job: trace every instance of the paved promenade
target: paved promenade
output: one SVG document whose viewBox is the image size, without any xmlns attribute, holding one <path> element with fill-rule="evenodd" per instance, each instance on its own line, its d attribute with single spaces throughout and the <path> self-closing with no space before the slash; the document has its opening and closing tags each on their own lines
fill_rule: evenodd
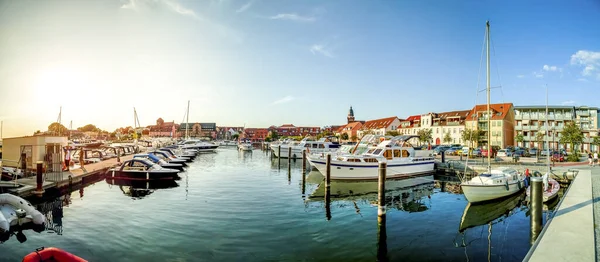
<svg viewBox="0 0 600 262">
<path fill-rule="evenodd" d="M 600 191 L 600 167 L 591 168 L 586 165 L 577 167 L 580 171 L 578 175 L 574 180 L 558 207 L 554 216 L 548 223 L 524 260 L 525 261 L 597 261 L 598 247 L 595 241 L 599 236 L 599 232 L 594 225 L 600 222 L 600 217 L 594 213 L 599 214 L 600 208 L 600 203 L 596 203 L 595 199 Z M 561 172 L 565 167 L 559 168 L 554 169 Z"/>
</svg>

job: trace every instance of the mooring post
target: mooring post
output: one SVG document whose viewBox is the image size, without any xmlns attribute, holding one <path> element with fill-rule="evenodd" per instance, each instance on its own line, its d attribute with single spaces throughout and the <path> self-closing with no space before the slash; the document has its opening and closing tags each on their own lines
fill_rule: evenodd
<svg viewBox="0 0 600 262">
<path fill-rule="evenodd" d="M 291 165 L 292 153 L 292 149 L 291 147 L 292 146 L 288 147 L 288 174 L 291 170 Z"/>
<path fill-rule="evenodd" d="M 531 230 L 530 239 L 531 243 L 535 242 L 542 228 L 542 224 L 543 196 L 543 181 L 542 177 L 530 177 L 531 185 L 531 190 L 530 194 L 531 210 L 530 222 Z"/>
<path fill-rule="evenodd" d="M 382 161 L 383 162 L 379 162 L 379 166 L 378 187 L 378 216 L 385 216 L 386 212 L 386 210 L 385 205 L 386 207 L 385 198 L 385 187 L 386 175 L 387 163 Z"/>
<path fill-rule="evenodd" d="M 278 153 L 277 158 L 278 156 L 278 163 L 280 169 L 281 159 L 281 145 L 279 145 L 278 148 Z"/>
<path fill-rule="evenodd" d="M 441 163 L 445 163 L 445 152 L 441 150 L 440 149 L 441 153 L 440 151 L 441 157 Z"/>
<path fill-rule="evenodd" d="M 302 157 L 302 170 L 303 176 L 306 172 L 306 150 L 303 150 Z M 304 178 L 303 179 L 304 181 Z"/>
<path fill-rule="evenodd" d="M 43 161 L 37 161 L 36 164 L 36 170 L 37 172 L 36 177 L 36 181 L 37 185 L 36 189 L 33 193 L 36 195 L 41 197 L 42 196 L 44 192 L 43 185 Z"/>
<path fill-rule="evenodd" d="M 21 169 L 23 173 L 23 175 L 27 174 L 25 173 L 27 166 L 26 159 L 26 155 L 27 154 L 23 153 L 21 155 Z"/>
<path fill-rule="evenodd" d="M 387 254 L 388 249 L 387 248 L 387 242 L 386 221 L 386 214 L 378 216 L 378 231 L 377 252 L 377 261 L 380 262 L 385 262 L 389 261 Z"/>
<path fill-rule="evenodd" d="M 329 189 L 330 187 L 331 169 L 331 165 L 330 167 L 331 161 L 331 154 L 328 153 L 326 159 L 326 182 L 326 189 Z"/>
</svg>

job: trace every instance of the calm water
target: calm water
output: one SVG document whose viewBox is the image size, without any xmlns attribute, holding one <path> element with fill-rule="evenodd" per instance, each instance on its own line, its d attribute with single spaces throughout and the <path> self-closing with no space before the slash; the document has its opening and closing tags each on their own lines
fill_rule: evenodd
<svg viewBox="0 0 600 262">
<path fill-rule="evenodd" d="M 241 153 L 233 149 L 219 149 L 218 153 L 200 155 L 175 184 L 147 185 L 161 189 L 146 190 L 146 184 L 134 185 L 145 189 L 133 189 L 129 186 L 111 185 L 104 180 L 39 206 L 45 209 L 56 230 L 39 233 L 26 230 L 27 241 L 20 243 L 14 236 L 0 246 L 0 261 L 21 261 L 23 256 L 40 246 L 53 246 L 61 248 L 92 261 L 376 261 L 378 256 L 396 261 L 521 261 L 529 249 L 529 215 L 519 196 L 482 206 L 468 207 L 463 195 L 452 193 L 458 188 L 455 182 L 432 181 L 433 176 L 416 180 L 388 182 L 389 201 L 385 234 L 378 232 L 376 197 L 376 183 L 331 183 L 334 194 L 328 213 L 318 185 L 323 178 L 315 170 L 308 175 L 303 196 L 302 192 L 301 161 L 292 164 L 291 175 L 288 176 L 287 160 L 282 160 L 281 168 L 262 151 Z M 470 227 L 459 232 L 460 227 Z"/>
</svg>

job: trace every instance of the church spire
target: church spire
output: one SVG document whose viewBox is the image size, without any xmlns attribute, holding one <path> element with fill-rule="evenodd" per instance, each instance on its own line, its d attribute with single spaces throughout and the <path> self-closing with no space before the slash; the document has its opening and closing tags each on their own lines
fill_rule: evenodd
<svg viewBox="0 0 600 262">
<path fill-rule="evenodd" d="M 348 123 L 348 124 L 354 122 L 355 122 L 354 112 L 352 106 L 350 106 L 349 112 L 347 117 Z"/>
</svg>

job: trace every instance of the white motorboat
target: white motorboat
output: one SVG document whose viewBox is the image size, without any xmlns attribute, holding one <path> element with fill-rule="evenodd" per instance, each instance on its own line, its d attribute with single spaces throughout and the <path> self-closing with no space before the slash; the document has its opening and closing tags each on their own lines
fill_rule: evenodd
<svg viewBox="0 0 600 262">
<path fill-rule="evenodd" d="M 238 149 L 244 151 L 252 151 L 254 149 L 252 143 L 247 141 L 243 142 L 238 143 Z"/>
<path fill-rule="evenodd" d="M 542 193 L 544 203 L 549 201 L 557 197 L 558 196 L 558 192 L 560 189 L 560 185 L 557 181 L 553 179 L 548 177 L 547 173 L 545 176 L 544 174 L 544 182 L 543 195 Z M 526 191 L 527 198 L 529 199 L 531 192 L 531 186 L 529 186 Z"/>
<path fill-rule="evenodd" d="M 239 144 L 236 141 L 224 140 L 217 143 L 219 144 L 217 145 L 227 147 L 232 146 L 236 146 Z"/>
<path fill-rule="evenodd" d="M 482 173 L 474 177 L 470 180 L 462 182 L 461 187 L 466 198 L 471 203 L 475 203 L 487 201 L 504 197 L 514 194 L 525 188 L 524 182 L 525 176 L 514 169 L 509 167 L 500 167 L 489 170 L 491 171 Z"/>
<path fill-rule="evenodd" d="M 524 175 L 512 168 L 506 167 L 491 168 L 491 154 L 488 154 L 488 162 L 487 171 L 480 174 L 469 180 L 461 179 L 461 187 L 467 200 L 471 203 L 475 203 L 487 201 L 504 197 L 514 194 L 520 191 L 524 188 Z M 491 128 L 490 93 L 490 75 L 489 71 L 490 61 L 489 57 L 490 51 L 490 41 L 489 22 L 486 22 L 487 62 L 487 109 L 484 115 L 487 120 L 487 126 Z M 491 131 L 487 129 L 487 139 L 488 143 L 492 141 Z"/>
<path fill-rule="evenodd" d="M 361 155 L 368 151 L 367 150 L 371 148 L 375 148 L 379 143 L 385 141 L 383 140 L 394 138 L 390 136 L 382 136 L 369 134 L 364 136 L 357 144 L 351 145 L 353 144 L 341 145 L 339 149 L 331 153 L 332 159 L 343 156 L 356 155 Z M 311 151 L 308 153 L 312 159 L 320 159 L 324 161 L 326 156 L 325 152 L 317 153 Z M 316 168 L 312 163 L 310 165 Z"/>
<path fill-rule="evenodd" d="M 46 221 L 45 217 L 28 202 L 24 199 L 14 195 L 5 193 L 6 194 L 0 194 L 0 234 L 10 233 L 12 227 L 24 227 L 30 225 L 37 227 L 43 228 Z"/>
<path fill-rule="evenodd" d="M 422 174 L 429 174 L 433 172 L 434 168 L 434 158 L 432 155 L 432 150 L 424 150 L 413 147 L 409 140 L 419 137 L 415 135 L 404 135 L 395 137 L 389 140 L 385 140 L 361 155 L 342 155 L 331 159 L 330 175 L 331 179 L 348 180 L 363 180 L 378 179 L 378 170 L 379 162 L 383 161 L 387 162 L 387 178 L 409 177 Z M 322 157 L 316 157 L 312 154 L 307 156 L 308 161 L 317 168 L 322 174 L 326 174 L 326 160 Z"/>
<path fill-rule="evenodd" d="M 296 159 L 302 159 L 302 152 L 306 150 L 308 154 L 309 153 L 320 153 L 333 152 L 337 151 L 340 147 L 340 143 L 331 142 L 326 138 L 322 138 L 317 141 L 307 137 L 298 142 L 293 142 L 285 144 L 272 145 L 271 147 L 273 151 L 274 157 L 288 158 L 289 148 L 291 148 L 291 158 Z M 278 154 L 281 153 L 281 156 Z"/>
<path fill-rule="evenodd" d="M 189 139 L 184 141 L 179 144 L 181 149 L 185 150 L 192 149 L 196 150 L 199 152 L 214 152 L 219 146 L 212 143 L 205 142 L 200 140 L 193 139 Z"/>
</svg>

